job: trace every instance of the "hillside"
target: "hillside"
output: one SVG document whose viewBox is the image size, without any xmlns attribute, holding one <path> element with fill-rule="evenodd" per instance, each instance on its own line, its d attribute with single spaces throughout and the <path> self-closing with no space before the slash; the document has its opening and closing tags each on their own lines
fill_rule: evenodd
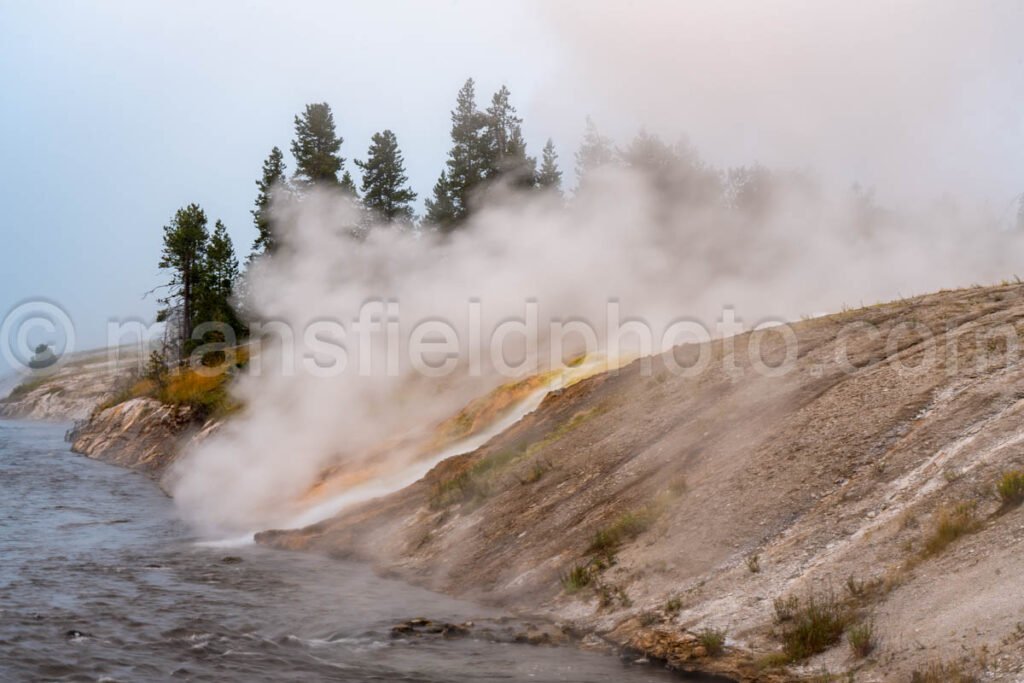
<svg viewBox="0 0 1024 683">
<path fill-rule="evenodd" d="M 748 353 L 753 345 L 771 366 L 785 358 L 782 334 L 771 332 L 674 350 L 678 363 L 692 362 L 703 350 L 712 353 L 708 369 L 692 379 L 670 370 L 667 356 L 641 361 L 548 395 L 537 410 L 472 453 L 445 460 L 414 485 L 302 530 L 265 532 L 257 540 L 280 547 L 368 558 L 390 572 L 443 591 L 543 614 L 667 661 L 679 669 L 723 672 L 739 680 L 785 680 L 827 672 L 857 671 L 856 680 L 970 680 L 966 674 L 987 672 L 986 680 L 1018 681 L 1023 673 L 1024 509 L 998 497 L 996 487 L 1005 474 L 1024 468 L 1024 372 L 1016 342 L 1024 324 L 1024 285 L 1007 285 L 932 294 L 794 324 L 797 354 L 790 371 L 776 378 L 754 371 Z M 725 652 L 715 656 L 718 629 L 726 634 Z M 859 657 L 847 640 L 862 644 Z"/>
<path fill-rule="evenodd" d="M 126 370 L 135 367 L 138 353 L 126 347 L 118 350 L 117 361 L 112 361 L 105 350 L 82 352 L 69 357 L 66 363 L 54 372 L 18 378 L 9 394 L 0 399 L 0 418 L 25 418 L 47 420 L 76 420 L 86 418 L 95 406 L 115 395 L 124 379 Z"/>
</svg>

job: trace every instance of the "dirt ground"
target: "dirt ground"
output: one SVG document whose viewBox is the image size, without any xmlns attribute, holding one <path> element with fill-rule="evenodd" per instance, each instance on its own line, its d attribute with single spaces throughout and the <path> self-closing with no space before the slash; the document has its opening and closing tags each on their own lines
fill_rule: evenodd
<svg viewBox="0 0 1024 683">
<path fill-rule="evenodd" d="M 1006 285 L 933 294 L 800 322 L 786 335 L 777 330 L 678 349 L 551 393 L 537 410 L 474 452 L 442 462 L 419 483 L 304 530 L 263 533 L 261 543 L 372 559 L 383 569 L 429 587 L 542 615 L 666 660 L 677 668 L 725 673 L 738 680 L 836 680 L 911 681 L 915 672 L 957 681 L 955 671 L 994 681 L 1024 681 L 1024 508 L 1003 505 L 994 488 L 1005 472 L 1024 468 L 1024 373 L 1018 341 L 1024 328 L 1024 285 Z M 775 604 L 795 595 L 799 605 L 827 602 L 843 613 L 847 633 L 809 657 L 781 655 L 789 626 Z M 856 624 L 874 628 L 868 655 L 856 656 L 847 640 Z M 697 376 L 683 376 L 674 364 L 691 364 L 705 352 L 711 361 Z M 941 520 L 959 520 L 948 546 L 933 540 Z M 705 629 L 722 630 L 726 636 L 724 652 L 714 654 Z"/>
</svg>

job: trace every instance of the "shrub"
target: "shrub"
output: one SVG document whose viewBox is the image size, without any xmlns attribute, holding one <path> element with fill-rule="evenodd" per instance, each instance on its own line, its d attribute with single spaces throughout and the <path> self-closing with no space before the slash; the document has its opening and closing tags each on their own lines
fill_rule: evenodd
<svg viewBox="0 0 1024 683">
<path fill-rule="evenodd" d="M 574 593 L 585 588 L 591 584 L 593 579 L 593 575 L 590 569 L 587 565 L 574 565 L 568 572 L 561 577 L 561 583 L 564 590 L 568 593 Z"/>
<path fill-rule="evenodd" d="M 182 368 L 170 373 L 162 383 L 158 385 L 156 396 L 161 402 L 172 405 L 189 406 L 205 417 L 226 413 L 238 407 L 231 402 L 226 386 L 231 374 L 226 366 L 219 368 Z"/>
<path fill-rule="evenodd" d="M 620 542 L 620 538 L 609 529 L 600 529 L 595 534 L 586 552 L 592 553 L 607 554 L 614 551 Z"/>
<path fill-rule="evenodd" d="M 977 530 L 979 523 L 975 515 L 975 505 L 971 503 L 960 503 L 954 507 L 945 509 L 940 512 L 933 532 L 925 541 L 922 553 L 923 557 L 930 557 L 941 553 L 951 544 L 963 536 Z"/>
<path fill-rule="evenodd" d="M 850 619 L 849 611 L 831 594 L 821 596 L 811 596 L 794 611 L 790 622 L 782 634 L 785 654 L 792 660 L 801 660 L 823 651 L 839 641 Z"/>
<path fill-rule="evenodd" d="M 796 613 L 799 607 L 799 600 L 795 595 L 788 598 L 777 597 L 773 600 L 773 605 L 775 616 L 775 622 L 780 624 L 792 620 Z"/>
<path fill-rule="evenodd" d="M 704 647 L 709 656 L 715 656 L 719 655 L 723 652 L 726 638 L 726 632 L 720 629 L 706 628 L 696 634 L 700 645 Z"/>
<path fill-rule="evenodd" d="M 870 654 L 876 647 L 876 643 L 873 623 L 869 622 L 865 622 L 854 626 L 849 629 L 847 636 L 849 645 L 852 652 L 856 657 L 863 658 Z"/>
<path fill-rule="evenodd" d="M 639 622 L 642 627 L 649 627 L 660 622 L 661 618 L 657 612 L 653 611 L 645 611 L 640 614 L 639 618 Z"/>
<path fill-rule="evenodd" d="M 633 540 L 649 528 L 657 518 L 660 512 L 660 506 L 654 505 L 649 505 L 637 511 L 629 511 L 622 514 L 618 517 L 608 526 L 596 532 L 587 550 L 588 553 L 605 554 L 613 554 L 621 543 Z"/>
<path fill-rule="evenodd" d="M 1017 470 L 1004 473 L 997 486 L 997 491 L 1004 506 L 1010 507 L 1019 505 L 1024 502 L 1024 471 Z"/>
<path fill-rule="evenodd" d="M 673 616 L 679 613 L 682 608 L 682 600 L 677 596 L 673 596 L 666 601 L 664 608 L 664 610 L 668 615 Z"/>
<path fill-rule="evenodd" d="M 851 598 L 859 599 L 865 596 L 867 592 L 867 586 L 866 582 L 857 579 L 851 574 L 847 579 L 845 584 L 847 591 Z"/>
<path fill-rule="evenodd" d="M 749 573 L 759 573 L 760 571 L 759 555 L 754 554 L 746 557 L 746 563 Z"/>
</svg>

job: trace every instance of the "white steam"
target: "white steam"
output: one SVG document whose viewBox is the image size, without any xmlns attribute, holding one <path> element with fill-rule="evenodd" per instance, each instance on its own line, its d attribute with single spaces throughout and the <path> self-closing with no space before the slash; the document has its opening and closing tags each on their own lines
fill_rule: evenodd
<svg viewBox="0 0 1024 683">
<path fill-rule="evenodd" d="M 1011 276 L 1022 255 L 1020 239 L 979 217 L 967 219 L 948 206 L 917 217 L 873 210 L 855 196 L 780 184 L 769 207 L 750 213 L 713 204 L 681 203 L 641 172 L 616 167 L 603 169 L 566 208 L 546 196 L 493 202 L 448 240 L 404 234 L 376 226 L 364 242 L 353 241 L 346 226 L 354 220 L 347 201 L 328 195 L 312 195 L 292 211 L 281 252 L 252 269 L 250 288 L 257 318 L 282 322 L 295 334 L 294 349 L 275 342 L 278 334 L 269 334 L 255 369 L 240 379 L 235 390 L 247 409 L 179 464 L 175 496 L 183 513 L 209 531 L 251 530 L 282 524 L 302 513 L 301 499 L 327 467 L 407 467 L 419 455 L 414 438 L 502 380 L 491 361 L 491 332 L 503 321 L 525 318 L 529 300 L 537 303 L 540 337 L 536 355 L 522 366 L 522 337 L 509 334 L 501 351 L 524 374 L 548 366 L 549 321 L 587 320 L 604 349 L 608 301 L 619 301 L 621 319 L 643 320 L 654 333 L 654 351 L 662 350 L 661 334 L 672 321 L 685 318 L 700 320 L 712 333 L 726 306 L 750 326 L 769 318 L 788 320 L 837 307 Z M 425 320 L 446 321 L 460 336 L 454 372 L 431 378 L 410 364 L 408 342 L 411 329 Z M 355 326 L 363 304 L 385 300 L 398 302 L 397 335 L 390 339 L 382 324 L 361 342 Z M 345 335 L 319 340 L 305 335 L 325 321 L 338 321 Z M 472 300 L 480 303 L 482 335 L 475 344 L 468 335 Z M 387 344 L 399 341 L 397 373 L 387 365 Z M 470 373 L 470 357 L 481 350 L 481 374 Z M 636 336 L 622 337 L 623 351 L 639 351 Z M 443 357 L 427 355 L 436 367 Z"/>
<path fill-rule="evenodd" d="M 296 336 L 291 349 L 268 330 L 257 365 L 234 386 L 246 409 L 178 464 L 174 495 L 183 514 L 209 533 L 252 531 L 336 512 L 337 502 L 303 498 L 327 471 L 376 476 L 359 490 L 381 492 L 423 468 L 422 447 L 431 427 L 506 378 L 493 367 L 491 332 L 503 322 L 525 318 L 529 301 L 536 302 L 540 336 L 535 351 L 510 334 L 503 355 L 524 374 L 550 365 L 550 321 L 587 320 L 604 349 L 609 300 L 618 301 L 620 319 L 642 319 L 654 333 L 653 352 L 664 346 L 659 336 L 675 319 L 697 319 L 713 333 L 724 307 L 732 307 L 748 328 L 766 319 L 781 320 L 948 287 L 998 281 L 1023 270 L 1024 246 L 1006 214 L 1009 165 L 992 149 L 1013 99 L 985 68 L 996 63 L 1002 75 L 1012 46 L 992 12 L 978 19 L 969 5 L 878 5 L 875 9 L 808 3 L 798 6 L 737 2 L 694 11 L 692 3 L 585 3 L 576 7 L 557 2 L 554 25 L 593 86 L 610 96 L 609 106 L 662 130 L 684 130 L 724 166 L 752 160 L 825 168 L 823 176 L 779 172 L 738 200 L 736 187 L 691 157 L 665 174 L 618 166 L 601 168 L 566 206 L 549 196 L 492 193 L 470 222 L 446 240 L 373 226 L 362 243 L 351 239 L 352 207 L 345 200 L 320 193 L 281 210 L 287 229 L 280 252 L 256 264 L 249 276 L 250 305 L 257 319 L 280 321 Z M 424 320 L 446 321 L 459 335 L 454 372 L 431 378 L 409 363 L 409 332 Z M 397 368 L 387 362 L 395 341 L 383 325 L 361 340 L 353 325 L 365 303 L 389 301 L 399 304 Z M 849 188 L 857 180 L 877 183 L 884 209 Z M 893 196 L 937 197 L 950 190 L 958 199 L 894 206 Z M 344 372 L 311 372 L 303 364 L 340 362 L 339 345 L 345 347 Z M 479 340 L 469 334 L 475 301 L 483 315 Z M 344 325 L 344 338 L 325 338 L 330 320 Z M 1003 138 L 1011 148 L 1021 142 L 1019 123 Z M 995 201 L 985 210 L 980 191 L 994 188 Z M 646 351 L 628 336 L 622 353 Z M 579 337 L 554 362 L 579 350 Z M 563 171 L 571 177 L 571 156 L 563 154 Z"/>
</svg>

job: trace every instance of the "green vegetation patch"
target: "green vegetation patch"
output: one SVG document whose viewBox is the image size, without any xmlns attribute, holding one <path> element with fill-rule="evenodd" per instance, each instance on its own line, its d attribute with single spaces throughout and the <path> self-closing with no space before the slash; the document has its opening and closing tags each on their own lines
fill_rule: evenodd
<svg viewBox="0 0 1024 683">
<path fill-rule="evenodd" d="M 721 654 L 724 650 L 726 639 L 726 632 L 720 629 L 706 628 L 696 634 L 700 645 L 704 647 L 708 655 L 713 657 Z"/>
<path fill-rule="evenodd" d="M 830 594 L 812 595 L 805 600 L 796 603 L 782 630 L 782 637 L 784 654 L 791 661 L 802 660 L 827 649 L 839 641 L 853 617 L 847 606 Z"/>
<path fill-rule="evenodd" d="M 464 470 L 435 484 L 431 493 L 429 503 L 431 508 L 437 511 L 459 503 L 473 509 L 498 491 L 501 477 L 513 463 L 532 457 L 552 443 L 578 428 L 591 418 L 603 412 L 604 408 L 599 407 L 584 411 L 578 412 L 549 433 L 542 439 L 525 446 L 512 447 L 486 455 Z M 533 483 L 540 479 L 550 467 L 549 462 L 537 460 L 519 481 L 524 484 Z"/>
<path fill-rule="evenodd" d="M 587 549 L 588 553 L 608 555 L 615 553 L 621 544 L 633 540 L 650 528 L 660 515 L 663 510 L 663 506 L 659 504 L 650 504 L 638 510 L 624 512 L 617 517 L 607 526 L 597 531 Z"/>
<path fill-rule="evenodd" d="M 1024 471 L 1016 470 L 1004 473 L 996 487 L 999 496 L 1002 502 L 1005 507 L 1015 507 L 1024 502 Z"/>
<path fill-rule="evenodd" d="M 594 570 L 593 566 L 585 564 L 580 564 L 572 566 L 569 571 L 562 575 L 561 582 L 563 589 L 568 593 L 575 593 L 591 585 L 594 579 Z"/>
<path fill-rule="evenodd" d="M 875 648 L 877 644 L 875 634 L 873 622 L 864 622 L 859 624 L 852 626 L 847 633 L 847 638 L 852 654 L 858 658 L 863 658 L 868 656 Z"/>
</svg>

